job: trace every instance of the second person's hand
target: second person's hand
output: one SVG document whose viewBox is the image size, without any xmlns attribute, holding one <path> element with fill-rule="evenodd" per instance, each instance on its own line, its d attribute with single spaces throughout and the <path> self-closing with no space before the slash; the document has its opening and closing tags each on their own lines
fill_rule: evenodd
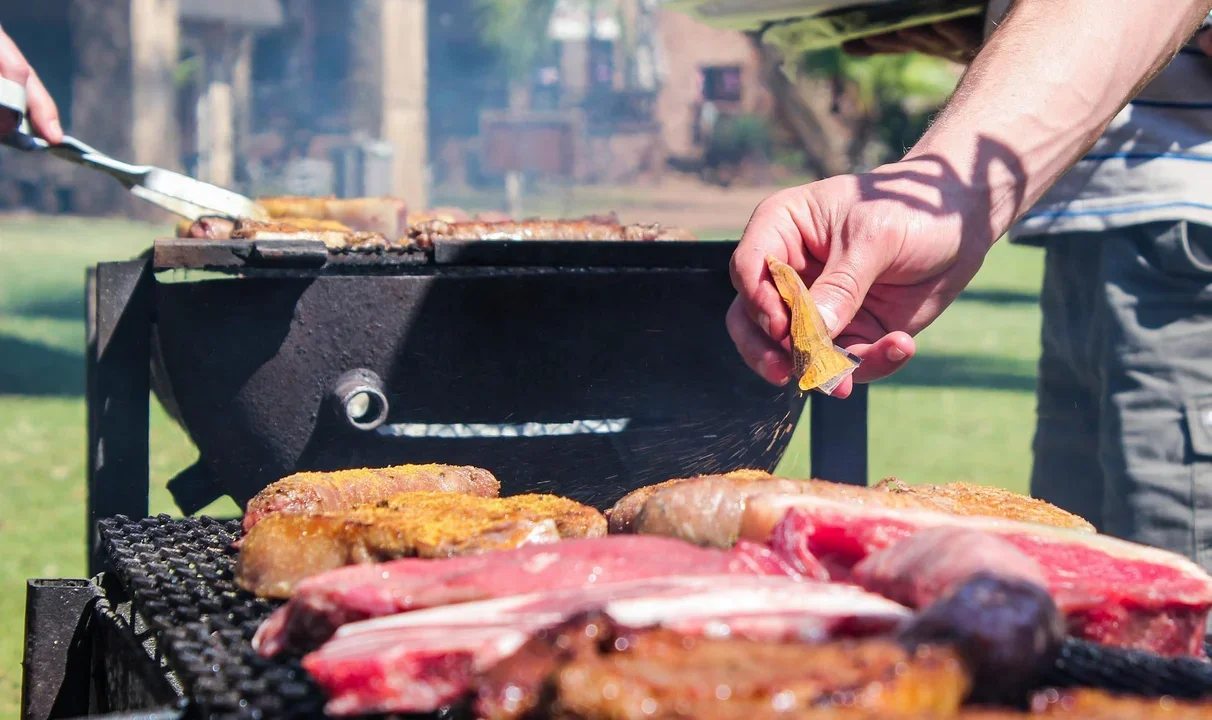
<svg viewBox="0 0 1212 720">
<path fill-rule="evenodd" d="M 34 130 L 51 143 L 60 143 L 63 137 L 57 106 L 34 70 L 11 38 L 0 29 L 0 77 L 23 86 L 27 94 L 27 113 Z M 18 128 L 18 118 L 15 113 L 0 109 L 0 136 Z"/>
</svg>

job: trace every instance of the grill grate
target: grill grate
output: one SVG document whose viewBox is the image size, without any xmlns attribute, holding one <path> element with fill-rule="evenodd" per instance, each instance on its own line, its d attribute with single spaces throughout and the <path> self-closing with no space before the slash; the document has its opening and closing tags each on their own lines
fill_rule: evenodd
<svg viewBox="0 0 1212 720">
<path fill-rule="evenodd" d="M 229 546 L 239 536 L 239 522 L 206 518 L 176 519 L 164 515 L 135 521 L 121 516 L 99 523 L 109 565 L 131 597 L 135 609 L 156 634 L 158 651 L 163 655 L 202 717 L 257 720 L 322 717 L 323 695 L 295 659 L 267 660 L 254 653 L 250 642 L 256 629 L 276 605 L 239 590 L 233 582 L 235 551 Z M 1143 652 L 1115 650 L 1071 640 L 1067 643 L 1060 659 L 1043 677 L 1043 687 L 1090 687 L 1121 693 L 1188 698 L 1212 698 L 1212 663 L 1191 659 L 1168 660 Z"/>
</svg>

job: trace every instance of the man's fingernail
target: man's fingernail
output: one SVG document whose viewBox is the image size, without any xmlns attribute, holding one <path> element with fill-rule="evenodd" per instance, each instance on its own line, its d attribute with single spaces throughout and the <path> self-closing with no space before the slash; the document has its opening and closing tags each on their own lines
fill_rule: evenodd
<svg viewBox="0 0 1212 720">
<path fill-rule="evenodd" d="M 886 355 L 889 360 L 893 362 L 901 362 L 907 357 L 906 353 L 896 346 L 892 346 L 887 351 Z"/>
<path fill-rule="evenodd" d="M 770 334 L 770 320 L 768 316 L 764 314 L 758 315 L 758 323 L 762 330 L 768 335 Z"/>
<path fill-rule="evenodd" d="M 57 135 L 62 133 L 62 129 L 59 120 L 54 120 L 51 124 L 52 133 Z"/>
<path fill-rule="evenodd" d="M 830 308 L 825 306 L 818 306 L 821 317 L 828 329 L 832 332 L 835 332 L 839 329 L 836 327 L 838 321 L 836 313 Z"/>
</svg>

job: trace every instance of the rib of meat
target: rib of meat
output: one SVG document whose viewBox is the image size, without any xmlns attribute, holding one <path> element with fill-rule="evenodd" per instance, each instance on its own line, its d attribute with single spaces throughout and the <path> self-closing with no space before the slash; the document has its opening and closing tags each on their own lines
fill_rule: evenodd
<svg viewBox="0 0 1212 720">
<path fill-rule="evenodd" d="M 436 240 L 537 240 L 570 241 L 580 240 L 595 241 L 648 241 L 695 240 L 693 236 L 677 228 L 665 228 L 658 224 L 642 224 L 622 225 L 615 222 L 602 222 L 598 217 L 576 220 L 538 220 L 487 222 L 482 221 L 450 222 L 435 220 L 420 223 L 410 228 L 409 237 L 422 246 L 429 246 Z"/>
<path fill-rule="evenodd" d="M 566 541 L 553 545 L 530 546 L 498 553 L 441 560 L 404 559 L 377 565 L 347 567 L 306 579 L 297 586 L 291 600 L 272 614 L 258 630 L 253 645 L 266 657 L 284 651 L 306 651 L 318 646 L 344 624 L 454 603 L 527 594 L 540 587 L 547 590 L 574 589 L 594 584 L 675 576 L 763 574 L 780 570 L 755 561 L 745 548 L 724 552 L 698 548 L 677 540 L 646 536 L 624 536 Z"/>
<path fill-rule="evenodd" d="M 331 472 L 306 472 L 289 476 L 269 485 L 248 502 L 243 521 L 243 528 L 246 532 L 264 518 L 275 513 L 308 514 L 349 510 L 359 505 L 378 502 L 401 493 L 419 491 L 432 491 L 464 493 L 481 497 L 498 497 L 500 484 L 490 472 L 474 467 L 431 464 L 427 465 L 405 465 L 374 469 L 360 469 Z"/>
<path fill-rule="evenodd" d="M 548 495 L 523 495 L 504 498 L 484 498 L 452 492 L 416 492 L 397 495 L 373 505 L 343 512 L 312 515 L 278 514 L 261 520 L 243 539 L 235 572 L 237 585 L 261 597 L 288 599 L 295 586 L 307 577 L 349 565 L 379 562 L 406 557 L 436 558 L 498 551 L 527 545 L 557 542 L 564 538 L 599 537 L 606 534 L 606 519 L 595 509 L 564 498 Z"/>
<path fill-rule="evenodd" d="M 936 486 L 911 486 L 889 479 L 872 488 L 835 483 L 821 480 L 794 480 L 774 477 L 764 472 L 746 470 L 727 474 L 669 481 L 634 491 L 619 501 L 609 514 L 612 532 L 636 532 L 677 537 L 699 544 L 725 548 L 735 541 L 747 498 L 760 493 L 807 495 L 896 508 L 915 508 L 959 515 L 1000 517 L 1079 529 L 1093 529 L 1086 521 L 1043 502 L 1011 492 L 960 483 Z"/>
<path fill-rule="evenodd" d="M 755 720 L 759 718 L 950 717 L 956 713 L 969 684 L 960 660 L 947 650 L 928 646 L 910 653 L 895 643 L 882 640 L 846 641 L 812 645 L 756 642 L 739 639 L 696 638 L 664 629 L 637 631 L 617 627 L 607 618 L 593 617 L 576 619 L 527 643 L 516 653 L 476 680 L 476 715 L 487 720 L 515 720 L 522 717 L 605 719 L 678 718 Z"/>
<path fill-rule="evenodd" d="M 895 628 L 908 617 L 907 609 L 851 586 L 798 582 L 789 578 L 728 576 L 669 577 L 617 583 L 597 583 L 581 588 L 558 590 L 423 610 L 344 626 L 319 650 L 304 658 L 303 665 L 329 696 L 328 713 L 341 715 L 392 712 L 430 712 L 457 699 L 470 687 L 471 673 L 487 670 L 520 647 L 534 632 L 557 625 L 575 615 L 598 610 L 621 626 L 632 628 L 664 627 L 692 636 L 743 637 L 771 642 L 827 640 L 837 634 L 874 634 Z"/>
<path fill-rule="evenodd" d="M 304 219 L 334 221 L 354 230 L 366 233 L 376 233 L 389 238 L 401 238 L 407 229 L 407 206 L 403 200 L 387 197 L 353 198 L 348 199 L 283 196 L 257 199 L 257 204 L 263 208 L 271 219 L 287 221 L 292 224 Z"/>
<path fill-rule="evenodd" d="M 937 485 L 909 485 L 890 477 L 874 487 L 891 493 L 921 496 L 942 502 L 953 502 L 963 511 L 958 514 L 994 517 L 1066 528 L 1087 532 L 1095 532 L 1094 526 L 1086 520 L 1044 501 L 1019 493 L 999 488 L 960 482 Z"/>
<path fill-rule="evenodd" d="M 814 497 L 764 495 L 751 498 L 745 511 L 741 536 L 759 541 L 775 536 L 799 538 L 798 546 L 825 565 L 835 577 L 841 577 L 870 554 L 889 547 L 923 530 L 941 527 L 961 527 L 998 535 L 1038 562 L 1046 574 L 1048 590 L 1065 616 L 1069 634 L 1100 643 L 1148 650 L 1165 655 L 1202 655 L 1204 628 L 1212 603 L 1212 578 L 1192 562 L 1176 554 L 1100 535 L 1002 519 L 952 516 L 941 513 L 838 502 Z"/>
</svg>

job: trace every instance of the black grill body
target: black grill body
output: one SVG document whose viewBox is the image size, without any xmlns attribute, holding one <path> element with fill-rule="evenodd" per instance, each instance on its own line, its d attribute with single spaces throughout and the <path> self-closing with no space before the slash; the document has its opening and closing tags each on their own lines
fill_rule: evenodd
<svg viewBox="0 0 1212 720">
<path fill-rule="evenodd" d="M 42 637 L 27 637 L 24 708 L 26 718 L 73 717 L 89 713 L 122 712 L 141 718 L 201 718 L 258 720 L 320 717 L 324 698 L 295 660 L 267 660 L 256 655 L 250 644 L 255 630 L 276 606 L 239 590 L 233 583 L 235 553 L 229 546 L 239 533 L 239 521 L 220 521 L 209 518 L 175 519 L 163 515 L 139 520 L 117 517 L 100 524 L 106 572 L 95 581 L 31 581 L 31 612 L 59 612 L 35 621 L 32 628 L 42 630 Z M 1091 687 L 1120 693 L 1212 699 L 1212 663 L 1192 659 L 1170 660 L 1145 653 L 1110 649 L 1070 639 L 1056 665 L 1045 673 L 1040 687 Z M 453 707 L 440 715 L 455 719 L 463 714 Z"/>
</svg>

